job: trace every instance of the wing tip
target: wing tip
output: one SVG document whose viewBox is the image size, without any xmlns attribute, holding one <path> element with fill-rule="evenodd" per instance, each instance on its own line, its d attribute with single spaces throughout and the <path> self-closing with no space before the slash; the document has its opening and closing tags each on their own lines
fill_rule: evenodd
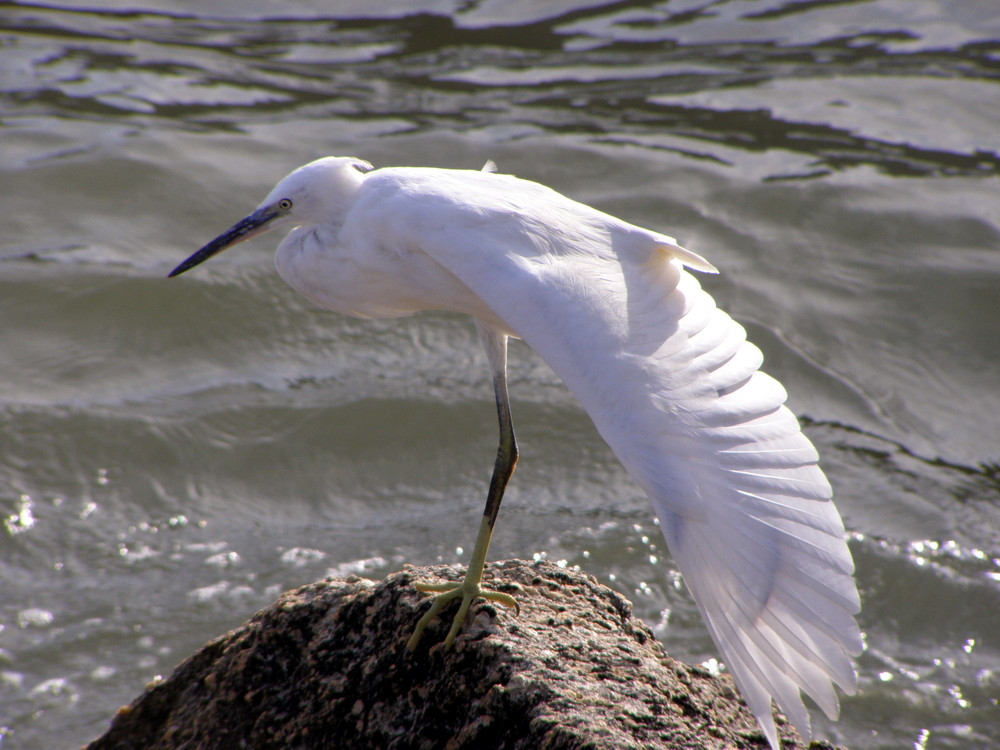
<svg viewBox="0 0 1000 750">
<path fill-rule="evenodd" d="M 718 274 L 718 269 L 701 255 L 675 244 L 670 244 L 660 243 L 657 247 L 679 261 L 687 268 L 705 273 Z"/>
</svg>

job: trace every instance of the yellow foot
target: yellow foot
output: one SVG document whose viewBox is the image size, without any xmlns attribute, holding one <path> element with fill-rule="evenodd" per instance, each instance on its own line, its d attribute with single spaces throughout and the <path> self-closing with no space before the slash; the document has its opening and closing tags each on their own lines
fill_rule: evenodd
<svg viewBox="0 0 1000 750">
<path fill-rule="evenodd" d="M 460 583 L 451 582 L 436 584 L 416 582 L 415 587 L 420 592 L 440 592 L 434 599 L 430 608 L 419 621 L 407 643 L 407 648 L 412 652 L 416 649 L 424 630 L 444 606 L 454 599 L 461 598 L 461 604 L 453 619 L 451 628 L 444 641 L 445 649 L 450 648 L 459 632 L 471 605 L 479 597 L 513 609 L 519 615 L 519 606 L 515 598 L 507 594 L 483 588 L 479 583 L 466 580 Z"/>
</svg>

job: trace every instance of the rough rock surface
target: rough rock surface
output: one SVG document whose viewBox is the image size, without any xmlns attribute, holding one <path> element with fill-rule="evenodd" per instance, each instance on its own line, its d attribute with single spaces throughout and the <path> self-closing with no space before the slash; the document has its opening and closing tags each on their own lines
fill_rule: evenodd
<svg viewBox="0 0 1000 750">
<path fill-rule="evenodd" d="M 286 594 L 238 628 L 206 644 L 167 678 L 118 711 L 108 732 L 87 747 L 91 750 L 154 748 L 378 748 L 571 750 L 617 748 L 767 748 L 766 741 L 730 681 L 670 659 L 645 625 L 631 616 L 631 603 L 589 576 L 547 563 L 508 561 L 486 567 L 485 584 L 513 593 L 521 603 L 519 616 L 485 602 L 474 604 L 463 631 L 450 651 L 440 645 L 457 602 L 425 632 L 418 650 L 411 654 L 404 645 L 430 598 L 411 587 L 414 580 L 460 580 L 462 571 L 455 567 L 407 568 L 379 583 L 357 577 L 322 580 Z M 784 748 L 804 747 L 795 732 L 778 717 Z"/>
</svg>

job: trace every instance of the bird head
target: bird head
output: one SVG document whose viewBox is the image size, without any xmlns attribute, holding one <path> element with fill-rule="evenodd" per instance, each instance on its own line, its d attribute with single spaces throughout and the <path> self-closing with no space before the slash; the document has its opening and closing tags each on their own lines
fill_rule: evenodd
<svg viewBox="0 0 1000 750">
<path fill-rule="evenodd" d="M 176 267 L 168 276 L 172 278 L 194 267 L 231 246 L 272 229 L 336 221 L 345 211 L 365 174 L 374 168 L 368 162 L 350 157 L 324 157 L 296 169 L 282 180 L 253 212 L 207 244 Z"/>
</svg>

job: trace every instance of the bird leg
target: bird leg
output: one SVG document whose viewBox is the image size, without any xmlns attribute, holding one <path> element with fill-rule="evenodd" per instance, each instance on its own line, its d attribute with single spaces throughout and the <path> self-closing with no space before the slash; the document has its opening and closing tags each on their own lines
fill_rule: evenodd
<svg viewBox="0 0 1000 750">
<path fill-rule="evenodd" d="M 500 429 L 499 445 L 483 517 L 464 580 L 460 583 L 451 582 L 438 584 L 416 582 L 415 587 L 420 592 L 438 592 L 429 609 L 420 619 L 407 643 L 409 651 L 415 650 L 425 628 L 450 601 L 461 598 L 461 603 L 444 642 L 445 648 L 450 648 L 462 626 L 471 605 L 478 597 L 512 608 L 519 614 L 519 605 L 513 597 L 505 593 L 484 589 L 481 584 L 486 557 L 505 488 L 514 470 L 518 454 L 513 428 L 506 382 L 506 364 L 507 336 L 496 331 L 477 321 L 477 326 L 492 366 L 494 385 Z"/>
</svg>

